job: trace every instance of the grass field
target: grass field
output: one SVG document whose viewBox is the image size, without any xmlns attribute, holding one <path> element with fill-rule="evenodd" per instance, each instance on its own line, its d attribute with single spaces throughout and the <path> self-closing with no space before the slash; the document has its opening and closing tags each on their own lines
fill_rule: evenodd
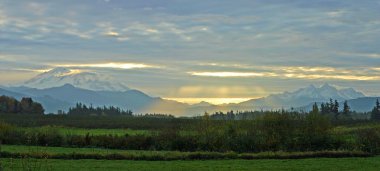
<svg viewBox="0 0 380 171">
<path fill-rule="evenodd" d="M 68 134 L 75 135 L 85 135 L 88 133 L 91 135 L 110 135 L 108 134 L 122 136 L 126 134 L 131 135 L 148 135 L 154 133 L 154 131 L 146 130 L 142 130 L 122 129 L 93 129 L 77 128 L 71 127 L 51 126 L 44 126 L 42 127 L 36 127 L 22 128 L 20 129 L 24 129 L 27 131 L 37 131 L 52 130 L 56 130 L 62 134 L 64 135 Z"/>
<path fill-rule="evenodd" d="M 166 155 L 170 153 L 185 153 L 187 152 L 163 151 L 155 151 L 133 150 L 121 150 L 113 149 L 91 148 L 77 148 L 55 147 L 50 147 L 36 146 L 14 145 L 3 145 L 1 146 L 1 150 L 2 152 L 23 153 L 30 153 L 37 152 L 51 154 L 69 154 L 73 153 L 90 154 L 108 154 L 117 153 L 121 154 L 125 153 L 139 155 L 150 155 L 155 154 Z"/>
<path fill-rule="evenodd" d="M 295 152 L 272 152 L 250 153 L 240 153 L 230 152 L 226 153 L 210 152 L 191 152 L 169 151 L 155 151 L 133 150 L 117 150 L 94 148 L 76 148 L 54 147 L 28 146 L 20 145 L 2 145 L 1 150 L 0 157 L 5 158 L 31 158 L 42 159 L 46 158 L 53 159 L 96 159 L 119 160 L 134 160 L 157 161 L 189 160 L 203 160 L 226 159 L 290 159 L 313 158 L 317 157 L 321 158 L 326 157 L 332 158 L 363 157 L 369 157 L 374 155 L 358 151 L 339 151 Z"/>
<path fill-rule="evenodd" d="M 42 159 L 0 159 L 2 167 L 6 170 L 88 170 L 146 170 L 180 170 L 184 171 L 191 170 L 208 170 L 227 171 L 231 170 L 235 171 L 252 170 L 289 170 L 293 171 L 310 170 L 317 170 L 326 171 L 335 170 L 356 171 L 360 170 L 375 171 L 380 168 L 380 157 L 373 157 L 369 158 L 342 158 L 336 159 L 326 158 L 310 159 L 288 160 L 232 160 L 182 161 L 143 161 L 105 160 L 64 160 Z"/>
<path fill-rule="evenodd" d="M 1 167 L 5 170 L 223 170 L 335 170 L 379 170 L 380 166 L 380 156 L 370 157 L 380 153 L 371 153 L 360 151 L 350 151 L 358 149 L 354 148 L 340 151 L 336 149 L 330 151 L 326 150 L 316 151 L 308 150 L 296 152 L 286 152 L 282 151 L 274 152 L 246 153 L 230 152 L 211 152 L 206 150 L 193 152 L 167 151 L 155 151 L 151 149 L 161 149 L 159 148 L 145 148 L 145 150 L 123 150 L 95 148 L 68 148 L 71 147 L 88 147 L 97 145 L 88 144 L 80 146 L 62 143 L 61 147 L 34 146 L 20 145 L 1 145 L 0 161 Z M 6 130 L 19 129 L 32 134 L 33 132 L 42 133 L 43 136 L 46 130 L 48 136 L 55 138 L 51 135 L 59 134 L 64 137 L 66 134 L 71 135 L 105 135 L 109 134 L 123 136 L 126 134 L 136 135 L 162 136 L 166 134 L 155 134 L 165 130 L 163 129 L 151 130 L 143 128 L 131 129 L 103 129 L 98 128 L 92 129 L 78 128 L 58 126 L 24 127 L 11 126 L 3 128 Z M 355 142 L 357 131 L 380 128 L 380 123 L 366 123 L 364 124 L 357 124 L 337 126 L 329 130 L 329 132 L 334 131 L 332 135 L 340 137 L 346 141 Z M 197 135 L 195 130 L 181 130 L 180 134 Z M 9 139 L 18 134 L 10 134 Z M 376 138 L 370 142 L 378 142 Z M 27 144 L 17 142 L 12 144 Z M 138 148 L 127 148 L 130 149 L 140 149 Z M 21 138 L 25 134 L 20 134 Z M 123 145 L 119 148 L 123 149 Z"/>
<path fill-rule="evenodd" d="M 354 131 L 369 129 L 376 129 L 380 128 L 380 124 L 378 123 L 372 123 L 368 124 L 368 123 L 366 124 L 360 124 L 348 126 L 338 126 L 333 129 L 336 133 L 350 133 Z"/>
</svg>

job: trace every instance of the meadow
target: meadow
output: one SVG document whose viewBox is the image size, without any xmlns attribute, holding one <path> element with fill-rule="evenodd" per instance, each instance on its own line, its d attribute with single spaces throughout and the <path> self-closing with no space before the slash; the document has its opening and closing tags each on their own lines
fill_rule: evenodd
<svg viewBox="0 0 380 171">
<path fill-rule="evenodd" d="M 156 132 L 157 131 L 149 130 L 135 130 L 126 128 L 126 129 L 119 128 L 113 129 L 105 129 L 97 128 L 93 129 L 79 128 L 72 127 L 56 126 L 43 126 L 39 127 L 24 127 L 20 128 L 27 132 L 33 132 L 46 131 L 51 129 L 58 130 L 59 133 L 65 135 L 81 135 L 83 136 L 87 134 L 94 135 L 115 135 L 122 136 L 127 134 L 130 135 L 149 135 Z"/>
<path fill-rule="evenodd" d="M 296 159 L 322 157 L 334 158 L 351 157 L 370 157 L 374 156 L 369 153 L 358 151 L 326 151 L 304 152 L 271 152 L 247 153 L 225 152 L 227 153 L 198 151 L 194 152 L 168 151 L 158 151 L 136 150 L 120 150 L 112 149 L 90 148 L 78 148 L 56 147 L 30 146 L 20 145 L 1 145 L 0 157 L 7 158 L 30 158 L 43 159 L 47 158 L 52 159 L 95 159 L 118 160 L 135 160 L 158 161 L 187 160 L 203 160 L 226 159 Z"/>
<path fill-rule="evenodd" d="M 257 160 L 200 160 L 184 161 L 180 160 L 174 161 L 150 161 L 102 160 L 93 160 L 89 159 L 79 160 L 68 160 L 46 159 L 0 159 L 1 165 L 5 170 L 55 170 L 59 171 L 80 170 L 132 170 L 139 170 L 143 171 L 154 170 L 166 170 L 170 171 L 175 170 L 190 171 L 194 170 L 207 171 L 228 171 L 232 170 L 236 171 L 255 170 L 274 170 L 295 171 L 314 170 L 318 171 L 335 170 L 356 171 L 360 170 L 373 171 L 377 171 L 380 166 L 380 157 L 372 157 L 368 158 L 326 158 L 290 160 L 273 160 L 269 159 Z"/>
</svg>

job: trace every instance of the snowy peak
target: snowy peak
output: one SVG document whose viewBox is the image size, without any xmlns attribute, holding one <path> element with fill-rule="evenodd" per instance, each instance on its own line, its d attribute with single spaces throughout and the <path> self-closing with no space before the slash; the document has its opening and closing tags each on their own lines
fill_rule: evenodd
<svg viewBox="0 0 380 171">
<path fill-rule="evenodd" d="M 356 89 L 350 88 L 343 88 L 338 86 L 326 84 L 324 84 L 320 89 L 320 91 L 324 96 L 335 95 L 339 97 L 343 100 L 355 99 L 356 98 L 365 97 L 365 95 L 361 92 L 354 90 Z"/>
<path fill-rule="evenodd" d="M 210 103 L 205 101 L 201 101 L 201 102 L 194 104 L 192 104 L 192 107 L 205 107 L 214 106 L 214 105 Z"/>
<path fill-rule="evenodd" d="M 66 68 L 60 67 L 56 67 L 58 68 L 55 68 L 49 71 L 44 73 L 46 75 L 51 75 L 56 74 L 57 76 L 62 75 L 69 74 L 73 71 L 71 70 Z"/>
<path fill-rule="evenodd" d="M 70 84 L 76 87 L 92 90 L 99 91 L 126 91 L 130 89 L 124 84 L 116 80 L 106 76 L 99 74 L 91 72 L 87 72 L 79 70 L 75 70 L 66 68 L 58 67 L 60 68 L 55 68 L 47 72 L 42 73 L 31 79 L 23 83 L 23 85 L 29 87 L 42 89 L 46 88 L 57 87 L 62 86 L 66 84 Z"/>
<path fill-rule="evenodd" d="M 303 88 L 297 90 L 292 92 L 285 92 L 280 94 L 276 94 L 270 95 L 266 97 L 258 99 L 254 99 L 244 102 L 240 103 L 240 105 L 245 106 L 252 106 L 258 108 L 270 110 L 273 109 L 289 108 L 291 107 L 304 106 L 314 102 L 323 102 L 327 101 L 331 98 L 336 100 L 341 101 L 359 98 L 366 96 L 362 93 L 357 91 L 352 88 L 343 88 L 333 85 L 325 84 L 318 87 L 313 85 Z"/>
<path fill-rule="evenodd" d="M 299 89 L 293 92 L 287 92 L 280 94 L 272 95 L 268 97 L 275 98 L 284 100 L 288 100 L 301 99 L 299 98 L 305 99 L 324 100 L 332 98 L 333 99 L 342 100 L 346 100 L 353 99 L 361 97 L 365 97 L 366 96 L 362 93 L 353 89 L 354 88 L 340 88 L 337 86 L 330 85 L 326 83 L 326 84 L 323 85 L 319 87 L 317 87 L 313 85 L 307 86 L 309 87 Z"/>
<path fill-rule="evenodd" d="M 352 88 L 345 88 L 347 89 L 343 89 L 339 90 L 339 92 L 341 96 L 346 98 L 347 99 L 355 99 L 360 97 L 364 97 L 366 96 L 362 93 L 357 91 Z"/>
</svg>

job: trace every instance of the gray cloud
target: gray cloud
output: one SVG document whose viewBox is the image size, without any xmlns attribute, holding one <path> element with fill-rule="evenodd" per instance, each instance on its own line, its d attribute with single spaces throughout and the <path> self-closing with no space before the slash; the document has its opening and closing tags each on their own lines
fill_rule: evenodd
<svg viewBox="0 0 380 171">
<path fill-rule="evenodd" d="M 380 65 L 379 55 L 380 39 L 380 22 L 379 1 L 373 0 L 357 1 L 353 0 L 341 1 L 336 0 L 330 1 L 323 0 L 305 1 L 301 0 L 289 1 L 255 0 L 223 1 L 204 1 L 197 3 L 190 1 L 126 1 L 112 0 L 107 2 L 102 0 L 68 1 L 17 1 L 5 0 L 0 3 L 0 43 L 1 53 L 8 55 L 0 57 L 2 70 L 14 68 L 26 69 L 22 72 L 44 69 L 60 64 L 74 64 L 78 65 L 115 62 L 124 63 L 142 63 L 163 66 L 167 69 L 124 70 L 105 68 L 90 68 L 98 72 L 103 72 L 119 77 L 126 78 L 126 82 L 137 88 L 142 88 L 150 93 L 162 96 L 176 96 L 173 92 L 166 92 L 167 87 L 175 89 L 186 86 L 200 86 L 206 84 L 212 86 L 251 86 L 267 88 L 266 93 L 276 92 L 311 83 L 331 82 L 360 87 L 371 94 L 380 90 L 373 82 L 380 83 L 374 79 L 370 80 L 356 79 L 345 79 L 334 77 L 348 71 L 357 78 L 373 77 L 379 74 L 377 69 L 372 69 Z M 303 71 L 285 79 L 272 76 L 232 78 L 213 78 L 192 76 L 187 72 L 224 72 L 247 73 L 278 73 L 289 67 L 320 68 L 333 68 L 335 73 L 323 73 L 325 77 L 319 75 L 318 79 L 307 79 L 313 74 Z M 153 87 L 148 84 L 161 86 L 162 88 Z M 21 81 L 24 77 L 15 77 Z"/>
</svg>

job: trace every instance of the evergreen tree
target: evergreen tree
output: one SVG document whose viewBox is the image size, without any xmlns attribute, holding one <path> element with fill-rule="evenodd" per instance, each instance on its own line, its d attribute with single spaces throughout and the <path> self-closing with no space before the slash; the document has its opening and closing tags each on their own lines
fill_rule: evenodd
<svg viewBox="0 0 380 171">
<path fill-rule="evenodd" d="M 312 108 L 312 113 L 315 114 L 319 114 L 319 109 L 317 103 L 315 102 Z"/>
<path fill-rule="evenodd" d="M 334 104 L 333 99 L 330 98 L 330 101 L 328 107 L 329 105 L 329 113 L 332 113 L 334 110 Z"/>
<path fill-rule="evenodd" d="M 378 99 L 377 98 L 376 104 L 371 113 L 371 119 L 376 120 L 378 120 L 379 122 L 380 118 L 380 104 Z"/>
<path fill-rule="evenodd" d="M 339 104 L 337 100 L 335 100 L 332 110 L 333 113 L 338 114 L 339 112 Z"/>
<path fill-rule="evenodd" d="M 68 115 L 94 115 L 101 116 L 105 115 L 112 116 L 122 116 L 120 115 L 127 116 L 132 116 L 133 114 L 134 113 L 130 110 L 127 110 L 125 111 L 118 107 L 110 106 L 109 107 L 105 106 L 101 107 L 98 107 L 94 108 L 91 104 L 88 108 L 85 104 L 79 103 L 78 102 L 74 108 L 69 108 Z"/>
<path fill-rule="evenodd" d="M 327 104 L 323 103 L 321 103 L 321 113 L 323 114 L 327 114 L 328 113 L 328 109 Z"/>
<path fill-rule="evenodd" d="M 344 102 L 343 111 L 344 116 L 345 115 L 349 115 L 350 113 L 350 108 L 347 102 L 347 101 Z"/>
<path fill-rule="evenodd" d="M 339 104 L 337 100 L 335 100 L 334 103 L 332 112 L 335 114 L 335 118 L 338 119 L 340 113 L 339 112 Z"/>
</svg>

